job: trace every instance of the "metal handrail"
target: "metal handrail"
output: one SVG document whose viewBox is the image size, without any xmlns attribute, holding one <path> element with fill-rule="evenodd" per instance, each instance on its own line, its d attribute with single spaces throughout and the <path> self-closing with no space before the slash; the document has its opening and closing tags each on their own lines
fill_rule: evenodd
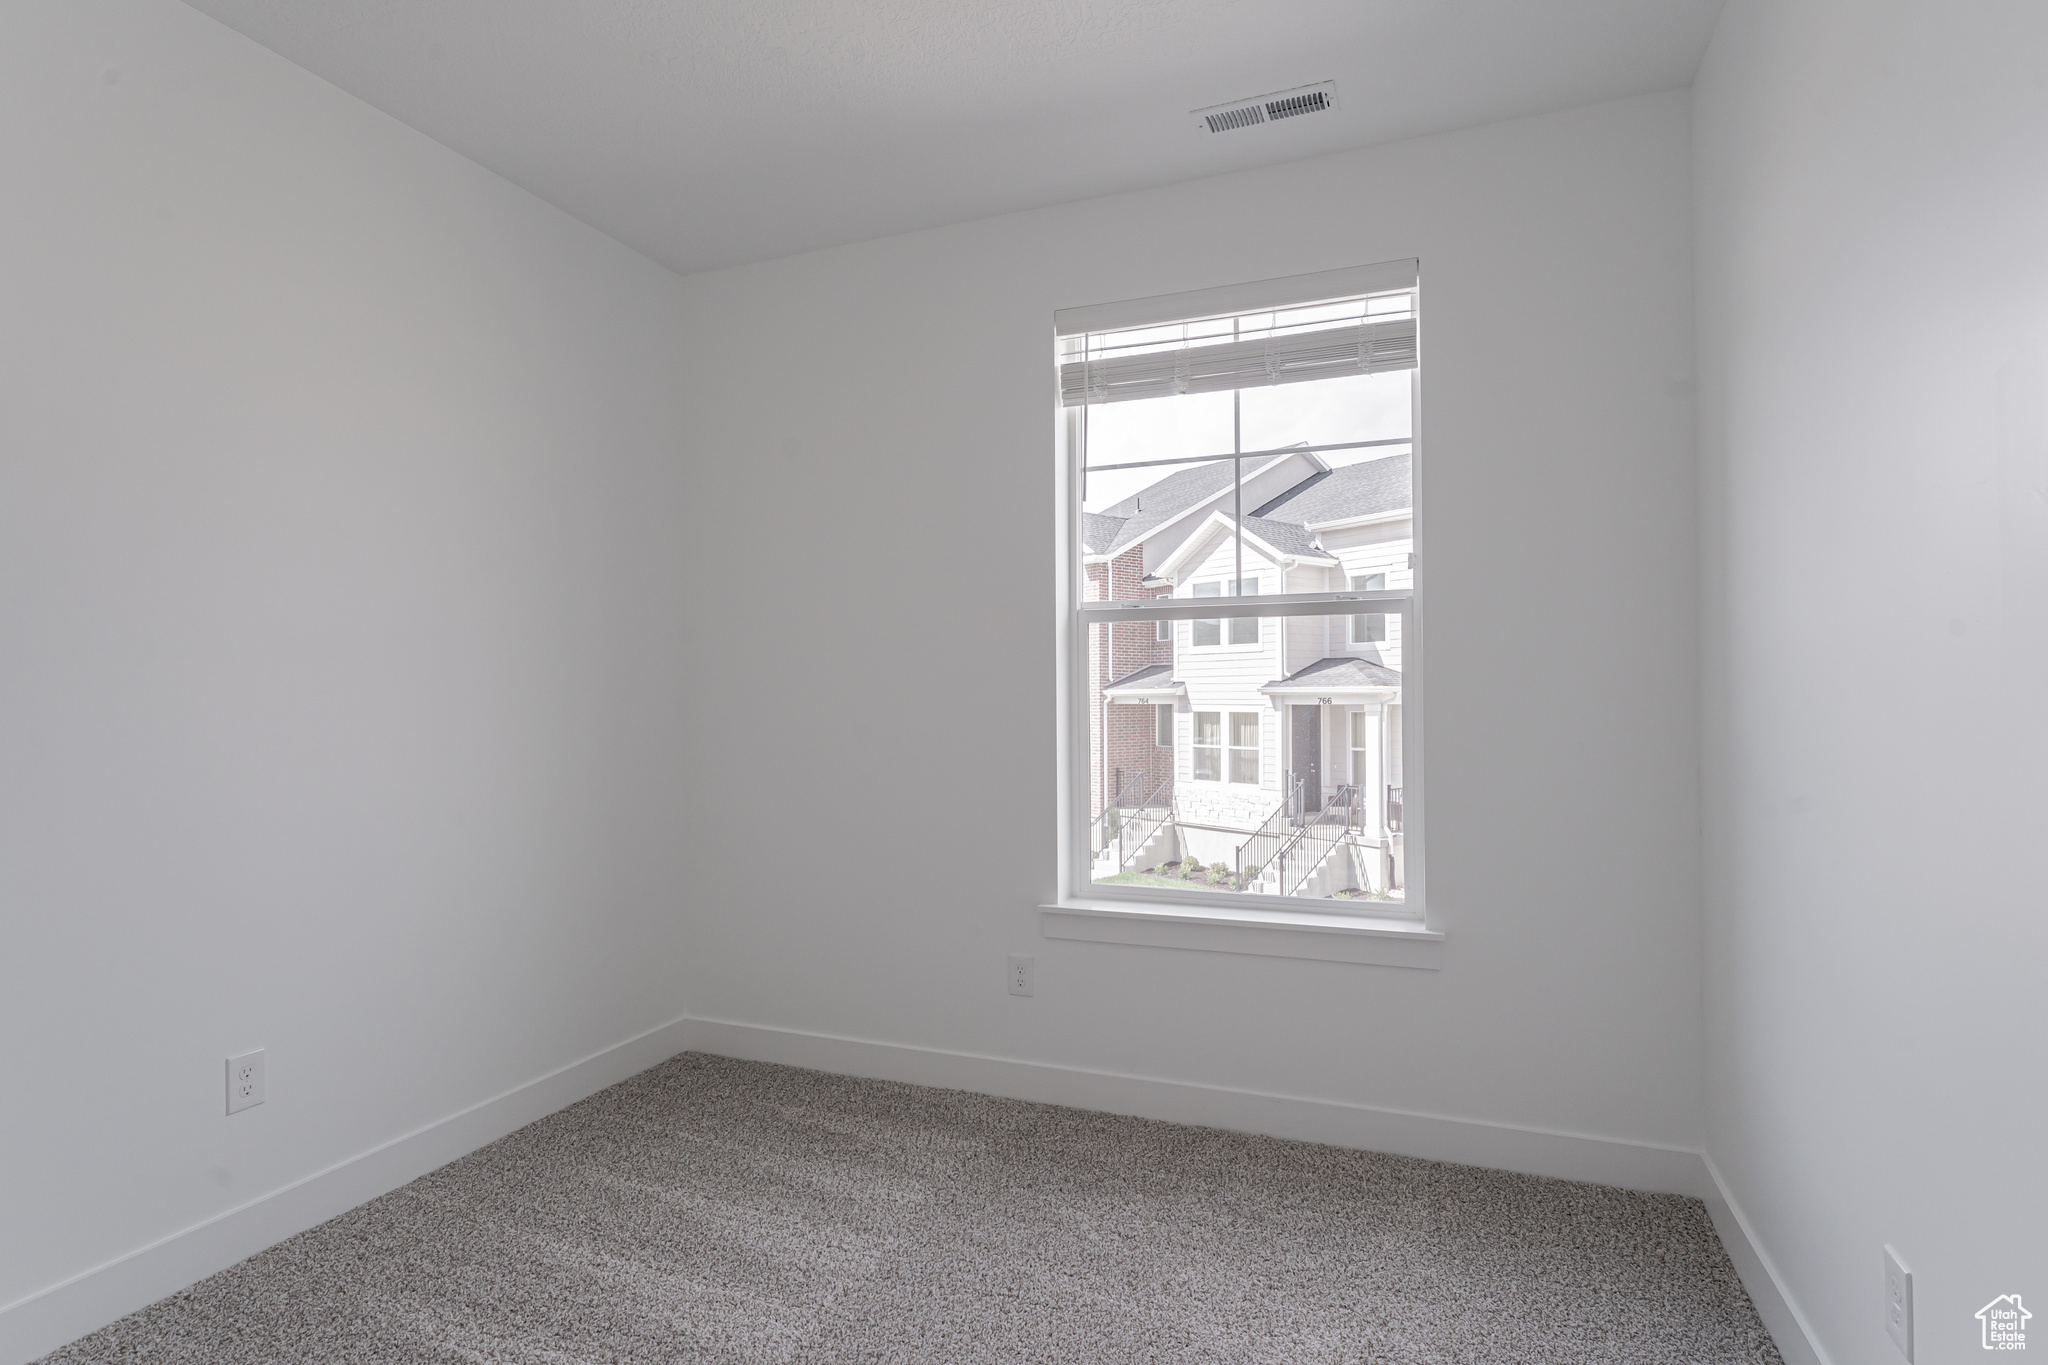
<svg viewBox="0 0 2048 1365">
<path fill-rule="evenodd" d="M 1174 807 L 1170 793 L 1174 779 L 1169 772 L 1138 807 L 1133 817 L 1119 825 L 1119 873 L 1126 871 L 1132 858 L 1162 825 L 1174 817 Z M 1149 812 L 1158 812 L 1149 825 L 1145 823 Z M 1162 803 L 1159 799 L 1163 794 L 1168 798 Z"/>
<path fill-rule="evenodd" d="M 1245 889 L 1247 867 L 1252 868 L 1254 877 L 1258 870 L 1270 865 L 1273 858 L 1293 837 L 1292 825 L 1299 817 L 1305 789 L 1305 777 L 1296 775 L 1287 780 L 1288 788 L 1279 805 L 1235 852 L 1234 871 L 1235 888 L 1241 891 Z"/>
<path fill-rule="evenodd" d="M 1142 782 L 1146 775 L 1146 770 L 1140 770 L 1124 781 L 1090 824 L 1090 846 L 1098 850 L 1106 846 L 1106 839 L 1098 836 L 1098 830 L 1113 812 L 1128 809 L 1123 799 L 1133 788 Z"/>
<path fill-rule="evenodd" d="M 1339 843 L 1363 829 L 1363 790 L 1356 785 L 1346 784 L 1336 789 L 1320 811 L 1308 818 L 1276 856 L 1279 866 L 1277 878 L 1280 895 L 1295 895 Z"/>
</svg>

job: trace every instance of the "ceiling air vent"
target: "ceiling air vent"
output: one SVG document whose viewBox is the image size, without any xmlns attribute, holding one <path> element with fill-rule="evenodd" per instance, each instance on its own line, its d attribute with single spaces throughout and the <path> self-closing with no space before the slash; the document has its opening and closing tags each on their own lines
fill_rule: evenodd
<svg viewBox="0 0 2048 1365">
<path fill-rule="evenodd" d="M 1333 110 L 1338 107 L 1334 82 L 1325 82 L 1317 85 L 1301 87 L 1194 111 L 1192 116 L 1198 128 L 1210 133 L 1219 133 L 1300 116 Z"/>
</svg>

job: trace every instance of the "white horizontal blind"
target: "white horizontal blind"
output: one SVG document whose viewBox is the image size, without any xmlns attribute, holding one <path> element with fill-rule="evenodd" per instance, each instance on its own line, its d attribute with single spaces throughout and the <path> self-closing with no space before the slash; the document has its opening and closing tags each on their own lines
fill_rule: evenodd
<svg viewBox="0 0 2048 1365">
<path fill-rule="evenodd" d="M 1066 407 L 1309 381 L 1352 375 L 1415 369 L 1417 363 L 1416 320 L 1412 314 L 1380 317 L 1362 312 L 1346 321 L 1290 328 L 1267 325 L 1242 340 L 1232 340 L 1228 330 L 1215 334 L 1212 323 L 1202 325 L 1208 335 L 1188 338 L 1180 345 L 1164 345 L 1152 338 L 1122 346 L 1103 334 L 1088 336 L 1082 355 L 1061 365 L 1061 404 Z"/>
</svg>

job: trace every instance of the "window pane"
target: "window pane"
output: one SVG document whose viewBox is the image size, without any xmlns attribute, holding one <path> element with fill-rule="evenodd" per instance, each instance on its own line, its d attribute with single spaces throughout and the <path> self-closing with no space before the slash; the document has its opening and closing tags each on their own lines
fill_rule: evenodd
<svg viewBox="0 0 2048 1365">
<path fill-rule="evenodd" d="M 1257 784 L 1259 780 L 1259 754 L 1257 749 L 1240 749 L 1232 748 L 1230 752 L 1230 782 L 1242 784 Z"/>
<path fill-rule="evenodd" d="M 1090 793 L 1092 878 L 1124 885 L 1166 886 L 1217 896 L 1244 889 L 1267 897 L 1402 900 L 1406 835 L 1399 823 L 1401 787 L 1401 615 L 1387 613 L 1387 639 L 1362 652 L 1350 644 L 1351 615 L 1269 618 L 1265 651 L 1164 652 L 1157 672 L 1134 670 L 1139 651 L 1153 649 L 1149 621 L 1117 628 L 1131 631 L 1131 698 L 1145 705 L 1123 704 L 1114 686 L 1089 693 L 1097 730 L 1107 712 L 1108 744 L 1097 748 Z M 1103 804 L 1121 790 L 1127 804 L 1104 816 Z M 1170 705 L 1152 688 L 1170 689 L 1178 701 Z M 1330 586 L 1348 586 L 1349 573 Z M 1284 632 L 1287 657 L 1277 646 Z"/>
</svg>

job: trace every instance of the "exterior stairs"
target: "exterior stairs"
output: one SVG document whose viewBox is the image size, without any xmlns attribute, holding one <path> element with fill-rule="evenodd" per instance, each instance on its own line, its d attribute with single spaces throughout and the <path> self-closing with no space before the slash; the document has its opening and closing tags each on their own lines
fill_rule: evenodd
<svg viewBox="0 0 2048 1365">
<path fill-rule="evenodd" d="M 1157 822 L 1144 837 L 1124 866 L 1119 868 L 1119 842 L 1113 838 L 1094 858 L 1091 869 L 1091 880 L 1101 880 L 1118 875 L 1120 871 L 1143 871 L 1156 867 L 1177 857 L 1178 842 L 1175 823 L 1168 812 L 1149 812 L 1125 817 L 1130 821 Z"/>
</svg>

